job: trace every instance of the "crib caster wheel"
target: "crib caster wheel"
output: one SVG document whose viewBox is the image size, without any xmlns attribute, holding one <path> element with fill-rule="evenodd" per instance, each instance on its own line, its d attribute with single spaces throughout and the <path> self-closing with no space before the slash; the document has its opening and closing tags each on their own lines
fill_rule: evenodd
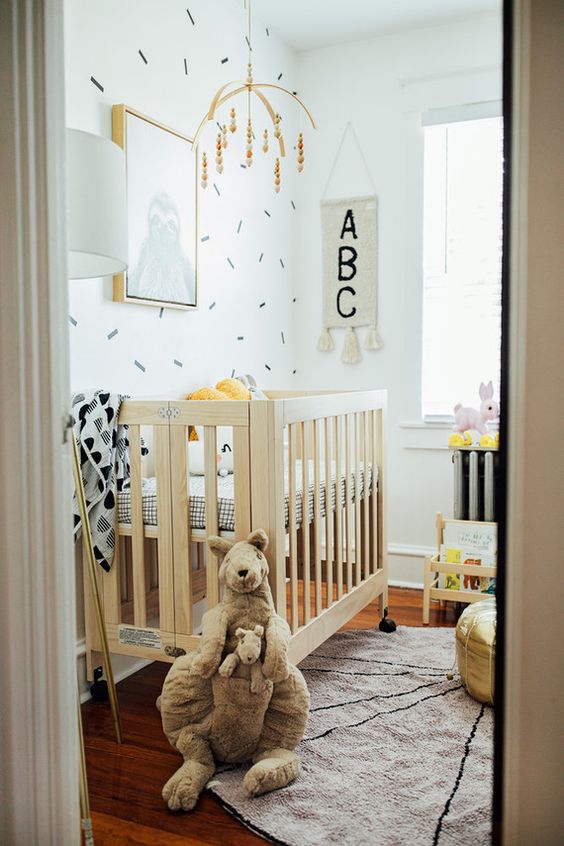
<svg viewBox="0 0 564 846">
<path fill-rule="evenodd" d="M 108 686 L 106 681 L 102 679 L 103 671 L 102 667 L 97 667 L 94 671 L 94 681 L 90 688 L 91 696 L 94 701 L 107 701 L 109 697 L 108 690 Z"/>
<path fill-rule="evenodd" d="M 390 618 L 388 618 L 388 610 L 387 606 L 384 610 L 384 616 L 381 620 L 379 624 L 379 630 L 386 633 L 391 633 L 396 631 L 397 627 L 395 622 Z"/>
</svg>

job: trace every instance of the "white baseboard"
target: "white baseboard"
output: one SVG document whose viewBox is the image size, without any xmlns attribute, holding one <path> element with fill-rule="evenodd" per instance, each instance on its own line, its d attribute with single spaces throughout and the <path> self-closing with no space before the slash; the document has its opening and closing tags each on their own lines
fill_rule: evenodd
<svg viewBox="0 0 564 846">
<path fill-rule="evenodd" d="M 113 656 L 112 663 L 114 671 L 114 680 L 117 683 L 132 675 L 153 662 L 147 659 L 137 659 L 124 656 Z M 78 677 L 80 680 L 80 700 L 81 704 L 91 699 L 90 688 L 90 683 L 86 681 L 86 666 L 85 661 L 86 647 L 84 637 L 76 642 L 76 650 Z"/>
<path fill-rule="evenodd" d="M 404 544 L 388 543 L 389 582 L 391 586 L 423 589 L 423 567 L 425 556 L 436 554 L 436 549 L 432 547 Z"/>
<path fill-rule="evenodd" d="M 390 587 L 406 588 L 411 589 L 423 590 L 424 586 L 422 582 L 421 583 L 410 581 L 390 579 L 388 583 Z"/>
</svg>

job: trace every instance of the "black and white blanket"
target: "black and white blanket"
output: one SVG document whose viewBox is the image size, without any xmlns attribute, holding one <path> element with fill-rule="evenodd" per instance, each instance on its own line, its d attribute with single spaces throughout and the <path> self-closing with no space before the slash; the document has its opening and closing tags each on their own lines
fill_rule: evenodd
<svg viewBox="0 0 564 846">
<path fill-rule="evenodd" d="M 129 397 L 100 389 L 95 391 L 76 393 L 72 400 L 73 431 L 78 443 L 82 477 L 95 557 L 104 570 L 109 571 L 113 560 L 115 544 L 116 507 L 117 501 L 116 491 L 120 491 L 129 484 L 130 471 L 129 460 L 129 442 L 127 436 L 127 426 L 118 424 L 120 403 Z M 74 534 L 78 538 L 81 528 L 81 524 L 75 493 L 73 500 Z M 142 453 L 146 454 L 147 450 L 142 444 Z"/>
</svg>

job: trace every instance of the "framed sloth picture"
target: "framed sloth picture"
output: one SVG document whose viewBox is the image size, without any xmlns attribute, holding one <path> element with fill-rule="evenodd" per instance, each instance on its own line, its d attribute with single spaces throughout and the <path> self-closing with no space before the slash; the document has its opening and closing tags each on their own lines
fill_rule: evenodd
<svg viewBox="0 0 564 846">
<path fill-rule="evenodd" d="M 192 139 L 120 103 L 112 107 L 112 138 L 126 153 L 129 264 L 127 271 L 114 276 L 113 297 L 115 301 L 170 308 L 193 309 L 197 308 L 197 156 L 192 147 Z"/>
</svg>

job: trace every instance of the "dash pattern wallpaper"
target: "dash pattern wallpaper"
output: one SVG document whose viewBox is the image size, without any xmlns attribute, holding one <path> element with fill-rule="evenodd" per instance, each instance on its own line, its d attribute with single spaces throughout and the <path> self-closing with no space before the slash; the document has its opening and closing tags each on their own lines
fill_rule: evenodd
<svg viewBox="0 0 564 846">
<path fill-rule="evenodd" d="M 101 386 L 137 397 L 162 396 L 178 397 L 202 385 L 212 384 L 233 372 L 252 373 L 263 387 L 292 387 L 297 376 L 292 350 L 292 323 L 297 299 L 293 290 L 293 233 L 298 205 L 295 143 L 300 129 L 308 136 L 295 106 L 282 95 L 271 100 L 282 115 L 288 155 L 282 162 L 281 193 L 274 193 L 274 153 L 262 153 L 262 135 L 268 116 L 258 101 L 251 107 L 256 137 L 253 168 L 245 168 L 246 97 L 236 99 L 238 132 L 228 135 L 229 144 L 224 153 L 224 173 L 215 172 L 216 124 L 208 124 L 199 147 L 207 151 L 209 180 L 205 191 L 198 186 L 198 310 L 188 311 L 112 302 L 112 278 L 70 283 L 69 306 L 72 390 Z M 68 126 L 111 137 L 111 105 L 121 102 L 178 131 L 193 136 L 219 85 L 245 77 L 247 64 L 246 19 L 243 3 L 227 0 L 156 3 L 150 0 L 101 0 L 95 4 L 79 0 L 68 0 L 65 6 L 66 105 Z M 293 91 L 296 87 L 294 55 L 265 23 L 255 19 L 253 26 L 254 80 L 281 83 Z M 223 107 L 220 122 L 229 123 L 227 107 Z"/>
</svg>

